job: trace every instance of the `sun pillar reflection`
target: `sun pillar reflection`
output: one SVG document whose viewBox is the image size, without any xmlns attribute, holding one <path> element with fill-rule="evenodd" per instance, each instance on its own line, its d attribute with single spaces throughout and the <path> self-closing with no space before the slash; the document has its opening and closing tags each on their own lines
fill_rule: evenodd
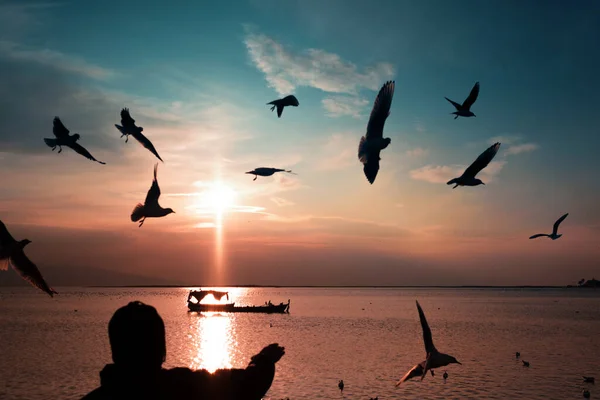
<svg viewBox="0 0 600 400">
<path fill-rule="evenodd" d="M 218 314 L 210 313 L 204 313 L 203 317 L 198 318 L 196 323 L 192 326 L 193 334 L 191 335 L 193 340 L 192 355 L 192 359 L 190 365 L 190 369 L 205 369 L 212 373 L 216 370 L 222 368 L 232 368 L 232 345 L 231 320 L 229 317 Z"/>
<path fill-rule="evenodd" d="M 223 210 L 216 210 L 215 213 L 215 280 L 214 284 L 220 285 L 223 278 L 224 260 L 223 228 Z"/>
</svg>

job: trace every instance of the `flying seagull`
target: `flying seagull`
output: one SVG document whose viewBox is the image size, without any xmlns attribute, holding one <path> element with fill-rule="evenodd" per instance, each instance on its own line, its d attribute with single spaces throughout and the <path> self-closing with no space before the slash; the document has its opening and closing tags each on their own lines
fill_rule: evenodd
<svg viewBox="0 0 600 400">
<path fill-rule="evenodd" d="M 70 148 L 79 154 L 93 161 L 103 164 L 105 163 L 94 158 L 87 149 L 77 143 L 81 136 L 77 133 L 70 135 L 70 131 L 64 126 L 59 117 L 55 117 L 53 121 L 53 132 L 56 138 L 57 139 L 47 138 L 43 139 L 47 146 L 52 148 L 52 152 L 59 146 L 58 154 L 62 152 L 62 145 Z"/>
<path fill-rule="evenodd" d="M 496 142 L 482 153 L 463 173 L 460 177 L 451 180 L 446 183 L 449 185 L 455 184 L 454 189 L 459 186 L 471 186 L 484 185 L 486 184 L 479 179 L 475 178 L 476 175 L 488 165 L 497 153 L 502 143 Z"/>
<path fill-rule="evenodd" d="M 477 99 L 479 93 L 480 87 L 479 82 L 476 82 L 469 95 L 465 100 L 462 105 L 451 100 L 446 97 L 444 98 L 448 101 L 458 110 L 450 114 L 455 114 L 455 120 L 458 116 L 467 117 L 476 117 L 476 115 L 472 112 L 470 110 L 471 107 Z"/>
<path fill-rule="evenodd" d="M 422 381 L 428 370 L 444 367 L 452 363 L 462 364 L 457 361 L 455 357 L 439 352 L 435 347 L 433 343 L 431 331 L 423 311 L 417 300 L 416 302 L 418 311 L 423 332 L 423 336 L 426 353 L 426 360 L 416 365 L 402 377 L 396 386 L 398 386 L 405 381 L 420 375 Z"/>
<path fill-rule="evenodd" d="M 595 378 L 593 377 L 589 377 L 583 376 L 583 381 L 586 383 L 595 383 Z"/>
<path fill-rule="evenodd" d="M 288 106 L 292 106 L 296 107 L 300 105 L 297 99 L 294 95 L 289 95 L 285 97 L 284 98 L 275 100 L 271 102 L 267 103 L 267 105 L 272 105 L 274 106 L 270 108 L 272 112 L 276 107 L 277 109 L 277 114 L 279 118 L 281 117 L 284 107 Z"/>
<path fill-rule="evenodd" d="M 146 218 L 154 218 L 163 217 L 171 213 L 175 213 L 175 211 L 170 208 L 162 208 L 158 202 L 161 192 L 157 180 L 157 172 L 158 162 L 154 167 L 154 178 L 151 187 L 148 191 L 144 204 L 138 203 L 132 212 L 131 217 L 132 222 L 140 221 L 139 226 L 140 228 L 142 226 Z"/>
<path fill-rule="evenodd" d="M 254 181 L 256 180 L 258 176 L 262 176 L 265 177 L 273 175 L 275 173 L 280 172 L 284 172 L 294 174 L 291 170 L 287 170 L 283 169 L 266 167 L 260 167 L 250 171 L 246 172 L 246 174 L 251 174 L 255 175 Z"/>
<path fill-rule="evenodd" d="M 550 234 L 536 234 L 530 237 L 529 239 L 533 239 L 544 236 L 549 238 L 553 240 L 555 240 L 561 237 L 563 235 L 558 233 L 557 234 L 559 226 L 569 214 L 567 213 L 562 216 L 554 223 L 553 228 L 553 232 Z"/>
<path fill-rule="evenodd" d="M 32 285 L 42 290 L 52 297 L 54 294 L 58 294 L 54 289 L 48 286 L 37 267 L 24 253 L 24 247 L 32 242 L 27 239 L 16 241 L 8 231 L 4 223 L 0 220 L 0 270 L 7 270 L 9 265 L 22 276 L 21 277 Z"/>
<path fill-rule="evenodd" d="M 385 122 L 390 113 L 390 109 L 394 93 L 395 85 L 395 81 L 388 81 L 381 88 L 375 100 L 367 126 L 366 135 L 361 137 L 358 150 L 358 158 L 364 164 L 363 168 L 365 176 L 372 185 L 379 170 L 380 152 L 390 144 L 391 138 L 383 138 L 383 131 Z"/>
<path fill-rule="evenodd" d="M 122 133 L 121 137 L 126 136 L 126 142 L 127 144 L 129 135 L 132 135 L 136 140 L 157 157 L 160 161 L 164 162 L 158 153 L 150 140 L 141 133 L 143 131 L 143 127 L 139 127 L 135 125 L 135 121 L 130 115 L 128 108 L 123 108 L 121 111 L 121 122 L 122 126 L 115 124 L 115 127 Z"/>
</svg>

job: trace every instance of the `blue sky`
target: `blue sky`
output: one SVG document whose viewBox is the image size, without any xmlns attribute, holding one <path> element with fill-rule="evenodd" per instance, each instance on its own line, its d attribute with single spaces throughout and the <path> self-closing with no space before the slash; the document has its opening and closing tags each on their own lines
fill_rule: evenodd
<svg viewBox="0 0 600 400">
<path fill-rule="evenodd" d="M 31 252 L 59 282 L 72 283 L 58 272 L 58 265 L 119 270 L 129 262 L 131 249 L 123 248 L 115 255 L 66 259 L 42 243 L 52 229 L 109 236 L 115 240 L 122 235 L 152 249 L 126 272 L 159 280 L 174 281 L 163 269 L 170 260 L 165 242 L 180 241 L 179 281 L 204 279 L 216 283 L 338 284 L 483 284 L 568 283 L 597 272 L 600 181 L 596 178 L 599 117 L 597 113 L 600 61 L 596 47 L 600 32 L 599 2 L 527 1 L 462 1 L 288 1 L 255 0 L 216 2 L 68 2 L 0 1 L 0 72 L 6 80 L 0 87 L 0 107 L 6 114 L 0 123 L 0 164 L 10 180 L 0 190 L 0 219 L 38 244 Z M 162 204 L 182 211 L 139 229 L 128 220 L 131 208 L 146 195 L 154 161 L 135 141 L 125 145 L 113 126 L 126 105 L 167 162 L 159 167 Z M 396 80 L 396 91 L 384 135 L 393 139 L 382 153 L 381 170 L 373 187 L 365 179 L 355 154 L 377 91 L 388 79 Z M 43 145 L 41 138 L 50 135 L 53 115 L 59 115 L 72 132 L 81 132 L 83 145 L 108 165 L 104 170 L 67 151 L 58 156 Z M 496 158 L 481 176 L 487 186 L 452 190 L 445 184 L 497 139 L 503 144 Z M 478 117 L 454 119 L 444 96 L 462 103 L 477 80 L 482 90 L 473 110 Z M 217 184 L 237 194 L 220 223 L 207 203 Z M 563 212 L 571 212 L 564 224 L 565 236 L 556 242 L 526 240 L 530 234 L 546 231 Z M 253 182 L 243 172 L 259 166 L 290 168 L 299 175 L 281 175 Z M 297 95 L 301 106 L 285 110 L 281 120 L 264 104 L 289 93 Z M 377 275 L 364 267 L 377 259 Z"/>
</svg>

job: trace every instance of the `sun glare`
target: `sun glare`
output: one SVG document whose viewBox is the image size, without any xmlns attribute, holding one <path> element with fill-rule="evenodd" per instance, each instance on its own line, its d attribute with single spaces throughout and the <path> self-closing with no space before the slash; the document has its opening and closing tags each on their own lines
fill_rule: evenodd
<svg viewBox="0 0 600 400">
<path fill-rule="evenodd" d="M 207 204 L 213 209 L 215 213 L 221 213 L 225 211 L 230 208 L 234 204 L 236 195 L 235 191 L 229 187 L 220 183 L 216 183 L 208 190 L 207 195 Z"/>
</svg>

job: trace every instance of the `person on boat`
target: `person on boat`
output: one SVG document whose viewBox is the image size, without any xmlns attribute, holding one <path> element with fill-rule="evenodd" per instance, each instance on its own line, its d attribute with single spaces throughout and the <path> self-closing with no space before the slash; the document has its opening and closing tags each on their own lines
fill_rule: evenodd
<svg viewBox="0 0 600 400">
<path fill-rule="evenodd" d="M 269 299 L 268 304 L 268 306 L 272 306 L 273 305 L 271 301 Z"/>
<path fill-rule="evenodd" d="M 166 369 L 162 368 L 166 355 L 165 325 L 162 319 L 154 307 L 138 301 L 134 301 L 116 311 L 109 323 L 108 330 L 113 362 L 106 365 L 100 373 L 100 386 L 82 398 L 82 400 L 127 399 L 162 400 L 175 399 L 260 400 L 271 386 L 275 373 L 275 365 L 285 353 L 284 348 L 275 343 L 266 347 L 258 354 L 252 357 L 248 366 L 244 369 L 220 369 L 211 374 L 206 370 L 192 370 L 188 368 L 180 368 Z"/>
</svg>

